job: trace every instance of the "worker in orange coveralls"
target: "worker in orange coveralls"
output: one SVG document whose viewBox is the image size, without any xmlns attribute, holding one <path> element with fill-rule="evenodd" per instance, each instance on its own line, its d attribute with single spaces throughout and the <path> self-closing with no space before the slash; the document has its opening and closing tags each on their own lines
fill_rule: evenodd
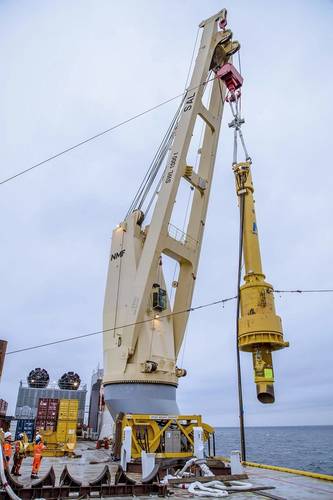
<svg viewBox="0 0 333 500">
<path fill-rule="evenodd" d="M 11 472 L 14 476 L 21 476 L 20 472 L 20 468 L 22 464 L 22 462 L 26 455 L 25 453 L 24 440 L 23 442 L 24 437 L 22 433 L 18 434 L 18 439 L 15 443 L 15 448 L 13 460 L 13 466 Z"/>
<path fill-rule="evenodd" d="M 5 439 L 2 446 L 4 465 L 4 469 L 8 471 L 9 469 L 9 463 L 11 458 L 12 452 L 12 445 L 11 440 L 12 442 L 12 436 L 10 432 L 6 432 L 4 436 Z"/>
<path fill-rule="evenodd" d="M 47 447 L 43 444 L 41 436 L 38 433 L 35 438 L 35 442 L 33 451 L 34 455 L 32 467 L 32 470 L 31 479 L 36 479 L 38 478 L 38 474 L 41 464 L 42 456 L 42 452 Z"/>
</svg>

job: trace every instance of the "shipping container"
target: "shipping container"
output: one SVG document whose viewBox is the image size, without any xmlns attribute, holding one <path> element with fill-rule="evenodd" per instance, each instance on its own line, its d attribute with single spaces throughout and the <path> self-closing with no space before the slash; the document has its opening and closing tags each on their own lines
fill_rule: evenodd
<svg viewBox="0 0 333 500">
<path fill-rule="evenodd" d="M 40 398 L 49 399 L 74 399 L 79 401 L 78 421 L 83 422 L 85 413 L 85 406 L 86 394 L 87 392 L 85 388 L 77 390 L 63 390 L 52 388 L 37 388 L 25 387 L 20 385 L 18 393 L 17 402 L 15 412 L 16 418 L 36 418 L 39 400 Z M 29 409 L 29 413 L 22 412 L 23 407 Z"/>
<path fill-rule="evenodd" d="M 59 399 L 57 398 L 48 398 L 48 404 L 49 406 L 53 405 L 58 406 L 59 404 Z"/>
<path fill-rule="evenodd" d="M 0 400 L 0 415 L 1 417 L 6 416 L 7 408 L 8 408 L 8 404 L 5 400 L 1 399 Z"/>
<path fill-rule="evenodd" d="M 11 417 L 0 417 L 0 429 L 2 429 L 4 433 L 5 432 L 9 431 L 12 419 Z"/>
<path fill-rule="evenodd" d="M 76 438 L 77 422 L 75 421 L 69 421 L 59 420 L 57 426 L 57 441 L 60 443 L 76 442 Z"/>
<path fill-rule="evenodd" d="M 45 427 L 45 419 L 38 419 L 38 417 L 35 421 L 35 424 L 36 432 L 44 429 Z"/>
<path fill-rule="evenodd" d="M 21 419 L 31 419 L 35 418 L 36 414 L 36 413 L 33 408 L 30 407 L 26 405 L 25 406 L 17 407 L 16 408 L 15 414 L 16 418 Z"/>
<path fill-rule="evenodd" d="M 16 421 L 18 422 L 17 423 L 15 435 L 15 440 L 17 440 L 20 433 L 24 433 L 27 435 L 29 442 L 33 441 L 35 428 L 35 421 L 32 419 L 20 419 Z"/>
<path fill-rule="evenodd" d="M 58 420 L 63 420 L 70 421 L 68 420 L 77 421 L 78 417 L 79 401 L 77 400 L 66 400 L 62 399 L 64 400 L 60 400 L 59 409 Z"/>
<path fill-rule="evenodd" d="M 39 400 L 37 411 L 37 420 L 41 421 L 44 420 L 48 422 L 55 422 L 51 425 L 54 427 L 58 418 L 59 400 L 60 399 L 41 398 Z"/>
<path fill-rule="evenodd" d="M 57 423 L 58 422 L 54 420 L 42 419 L 36 419 L 36 431 L 37 429 L 40 431 L 44 430 L 48 430 L 55 431 L 56 429 Z"/>
<path fill-rule="evenodd" d="M 13 419 L 10 423 L 9 432 L 11 432 L 12 436 L 15 436 L 16 435 L 17 423 L 18 421 Z"/>
</svg>

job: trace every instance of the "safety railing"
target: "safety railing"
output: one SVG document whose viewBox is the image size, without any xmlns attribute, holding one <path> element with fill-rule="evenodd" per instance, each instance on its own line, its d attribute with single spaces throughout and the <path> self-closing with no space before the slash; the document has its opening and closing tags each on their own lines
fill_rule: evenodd
<svg viewBox="0 0 333 500">
<path fill-rule="evenodd" d="M 194 250 L 196 250 L 196 249 L 198 245 L 198 241 L 174 225 L 170 223 L 169 222 L 168 228 L 168 232 L 169 236 L 185 246 Z"/>
</svg>

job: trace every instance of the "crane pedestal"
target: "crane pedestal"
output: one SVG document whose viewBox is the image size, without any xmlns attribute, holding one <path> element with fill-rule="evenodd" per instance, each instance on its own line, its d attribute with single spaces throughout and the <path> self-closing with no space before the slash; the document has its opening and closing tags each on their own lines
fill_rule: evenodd
<svg viewBox="0 0 333 500">
<path fill-rule="evenodd" d="M 104 386 L 104 399 L 111 414 L 114 419 L 120 412 L 138 414 L 168 414 L 179 415 L 179 409 L 176 400 L 176 387 L 171 385 L 164 384 L 144 383 L 123 383 L 119 384 L 109 384 Z"/>
</svg>

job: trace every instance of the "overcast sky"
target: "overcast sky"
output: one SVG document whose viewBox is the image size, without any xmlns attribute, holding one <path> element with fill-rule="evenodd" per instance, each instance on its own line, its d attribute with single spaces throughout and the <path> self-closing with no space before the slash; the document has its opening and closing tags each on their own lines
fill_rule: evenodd
<svg viewBox="0 0 333 500">
<path fill-rule="evenodd" d="M 276 289 L 333 288 L 332 251 L 333 176 L 332 161 L 332 41 L 333 3 L 329 0 L 288 2 L 192 0 L 88 1 L 37 1 L 0 2 L 0 180 L 116 123 L 178 94 L 183 90 L 198 24 L 221 8 L 228 7 L 230 27 L 241 44 L 242 69 L 245 79 L 243 94 L 246 123 L 244 131 L 253 161 L 256 205 L 264 272 Z M 9 340 L 9 350 L 102 329 L 103 301 L 112 229 L 124 216 L 139 183 L 179 103 L 175 101 L 18 179 L 0 186 L 1 249 L 0 272 L 1 337 Z M 264 406 L 257 402 L 250 354 L 242 354 L 246 425 L 288 425 L 333 424 L 333 376 L 331 368 L 333 347 L 332 294 L 277 295 L 276 304 L 290 348 L 274 354 L 276 404 Z M 232 427 L 238 424 L 235 343 L 235 303 L 193 312 L 188 325 L 183 364 L 189 373 L 178 389 L 178 401 L 183 412 L 202 413 L 208 423 Z M 238 211 L 232 171 L 232 134 L 226 125 L 231 116 L 225 111 L 193 306 L 235 294 L 237 263 Z M 76 370 L 88 384 L 93 370 L 102 362 L 102 337 L 98 336 L 6 357 L 0 396 L 10 402 L 10 414 L 14 412 L 19 381 L 34 367 L 45 367 L 54 381 L 65 371 Z"/>
</svg>

